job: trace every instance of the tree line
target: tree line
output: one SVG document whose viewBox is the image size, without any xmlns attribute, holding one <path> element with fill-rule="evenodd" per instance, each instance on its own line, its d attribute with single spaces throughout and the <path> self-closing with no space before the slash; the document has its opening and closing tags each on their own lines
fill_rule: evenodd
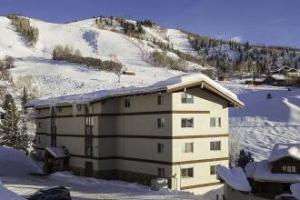
<svg viewBox="0 0 300 200">
<path fill-rule="evenodd" d="M 39 30 L 36 28 L 31 26 L 30 21 L 30 20 L 24 17 L 19 16 L 15 14 L 11 14 L 6 17 L 11 20 L 11 24 L 15 27 L 16 31 L 21 34 L 25 41 L 28 46 L 34 46 L 36 43 L 38 39 L 39 34 Z"/>
</svg>

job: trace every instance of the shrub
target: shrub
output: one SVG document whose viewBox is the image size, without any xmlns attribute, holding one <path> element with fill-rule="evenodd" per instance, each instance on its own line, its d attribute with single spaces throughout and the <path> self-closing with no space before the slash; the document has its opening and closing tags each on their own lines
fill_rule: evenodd
<svg viewBox="0 0 300 200">
<path fill-rule="evenodd" d="M 161 52 L 155 51 L 151 53 L 150 59 L 152 63 L 153 64 L 159 66 L 164 67 L 175 70 L 183 71 L 187 71 L 186 66 L 187 66 L 187 62 L 185 60 L 178 58 L 180 59 L 171 58 L 173 57 L 168 56 L 166 52 Z"/>
<path fill-rule="evenodd" d="M 31 26 L 30 23 L 29 19 L 23 18 L 25 17 L 17 16 L 16 14 L 12 14 L 7 16 L 11 21 L 12 25 L 15 27 L 16 31 L 22 35 L 25 40 L 26 44 L 29 46 L 34 46 L 36 43 L 38 39 L 39 32 L 38 29 Z"/>
<path fill-rule="evenodd" d="M 84 65 L 95 68 L 95 69 L 109 71 L 113 72 L 117 74 L 121 72 L 122 66 L 122 64 L 114 61 L 102 61 L 101 59 L 90 57 L 83 57 L 78 49 L 74 51 L 72 47 L 66 46 L 64 47 L 60 46 L 56 46 L 52 54 L 53 60 L 69 61 L 68 62 L 81 64 Z"/>
</svg>

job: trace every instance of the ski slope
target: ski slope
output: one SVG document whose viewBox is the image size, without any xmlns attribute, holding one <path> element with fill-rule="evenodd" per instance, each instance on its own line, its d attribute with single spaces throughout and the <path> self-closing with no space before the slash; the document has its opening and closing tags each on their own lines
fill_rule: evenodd
<svg viewBox="0 0 300 200">
<path fill-rule="evenodd" d="M 300 89 L 294 88 L 290 91 L 283 87 L 261 86 L 254 87 L 235 83 L 223 83 L 223 85 L 238 95 L 239 99 L 245 103 L 245 107 L 241 109 L 230 109 L 230 134 L 234 153 L 237 153 L 238 149 L 245 149 L 253 154 L 256 161 L 267 159 L 275 143 L 300 143 Z M 271 100 L 266 98 L 266 97 L 270 92 L 272 96 Z"/>
</svg>

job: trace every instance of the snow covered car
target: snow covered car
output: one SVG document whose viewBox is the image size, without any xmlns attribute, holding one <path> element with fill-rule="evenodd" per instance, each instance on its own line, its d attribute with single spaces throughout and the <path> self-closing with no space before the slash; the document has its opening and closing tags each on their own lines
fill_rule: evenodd
<svg viewBox="0 0 300 200">
<path fill-rule="evenodd" d="M 41 189 L 29 197 L 28 200 L 71 200 L 71 198 L 69 190 L 62 186 L 58 186 L 60 187 L 56 187 Z"/>
</svg>

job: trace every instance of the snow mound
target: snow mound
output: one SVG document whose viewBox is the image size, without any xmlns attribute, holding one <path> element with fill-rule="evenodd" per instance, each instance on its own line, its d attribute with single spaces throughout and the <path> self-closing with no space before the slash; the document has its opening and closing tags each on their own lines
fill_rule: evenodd
<svg viewBox="0 0 300 200">
<path fill-rule="evenodd" d="M 1 168 L 0 172 L 0 176 L 18 175 L 19 176 L 25 175 L 31 173 L 42 173 L 42 170 L 27 156 L 24 153 L 13 148 L 7 147 L 2 146 L 1 148 L 0 146 L 0 164 Z"/>
<path fill-rule="evenodd" d="M 218 170 L 218 174 L 222 180 L 223 180 L 230 186 L 235 189 L 239 191 L 246 192 L 250 192 L 251 190 L 251 188 L 248 181 L 246 176 L 242 169 L 243 168 L 238 167 L 230 169 L 227 168 L 223 166 L 219 166 L 217 170 Z"/>
<path fill-rule="evenodd" d="M 292 184 L 290 187 L 290 189 L 294 197 L 298 200 L 300 200 L 300 183 L 296 183 L 298 184 Z"/>
<path fill-rule="evenodd" d="M 274 147 L 268 160 L 270 161 L 268 162 L 273 162 L 285 157 L 291 157 L 295 159 L 300 160 L 300 144 L 276 144 Z"/>
<path fill-rule="evenodd" d="M 7 189 L 1 184 L 0 187 L 0 200 L 26 200 L 25 198 L 21 197 Z"/>
</svg>

